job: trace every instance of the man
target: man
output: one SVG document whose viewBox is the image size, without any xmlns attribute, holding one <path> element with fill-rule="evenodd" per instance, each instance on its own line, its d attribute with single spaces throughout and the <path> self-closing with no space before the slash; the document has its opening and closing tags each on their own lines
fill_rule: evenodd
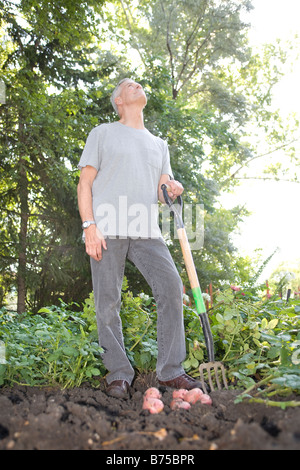
<svg viewBox="0 0 300 470">
<path fill-rule="evenodd" d="M 200 386 L 199 382 L 185 374 L 181 364 L 186 355 L 182 305 L 182 283 L 174 263 L 162 238 L 157 219 L 157 200 L 164 202 L 161 185 L 167 182 L 171 189 L 170 197 L 175 198 L 183 192 L 182 184 L 173 179 L 167 143 L 150 133 L 144 126 L 143 110 L 147 103 L 146 95 L 141 85 L 130 79 L 126 78 L 117 85 L 111 97 L 112 105 L 120 117 L 119 121 L 98 126 L 90 131 L 79 165 L 81 172 L 78 188 L 78 203 L 84 231 L 86 251 L 90 257 L 99 340 L 99 344 L 103 349 L 103 362 L 109 372 L 106 378 L 108 395 L 126 399 L 134 376 L 134 371 L 126 355 L 123 339 L 122 327 L 119 314 L 121 302 L 121 290 L 126 257 L 135 264 L 151 287 L 157 306 L 157 331 L 158 353 L 156 372 L 159 384 L 175 388 L 191 389 Z"/>
</svg>

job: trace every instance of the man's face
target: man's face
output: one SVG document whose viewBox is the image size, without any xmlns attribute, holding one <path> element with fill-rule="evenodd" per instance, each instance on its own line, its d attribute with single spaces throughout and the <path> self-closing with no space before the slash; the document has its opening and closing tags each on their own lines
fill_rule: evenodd
<svg viewBox="0 0 300 470">
<path fill-rule="evenodd" d="M 120 98 L 121 100 L 120 104 L 124 105 L 124 106 L 132 104 L 140 104 L 144 108 L 147 103 L 147 98 L 144 91 L 142 86 L 138 83 L 132 80 L 128 80 L 120 85 L 121 89 L 120 93 L 117 99 Z M 118 105 L 118 100 L 117 103 Z"/>
</svg>

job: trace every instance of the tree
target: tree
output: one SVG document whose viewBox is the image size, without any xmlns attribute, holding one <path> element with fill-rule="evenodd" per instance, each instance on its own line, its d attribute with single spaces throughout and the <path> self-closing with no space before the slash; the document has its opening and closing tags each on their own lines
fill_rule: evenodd
<svg viewBox="0 0 300 470">
<path fill-rule="evenodd" d="M 257 143 L 249 141 L 249 130 L 256 120 L 273 146 L 284 146 L 294 138 L 292 127 L 288 135 L 279 115 L 270 108 L 272 88 L 281 75 L 286 56 L 279 45 L 270 46 L 259 54 L 250 50 L 247 41 L 247 26 L 241 16 L 252 8 L 250 1 L 188 0 L 179 3 L 172 0 L 120 0 L 101 2 L 91 0 L 55 2 L 24 0 L 16 3 L 1 0 L 0 79 L 7 87 L 6 103 L 0 106 L 1 128 L 2 134 L 0 138 L 1 205 L 3 217 L 0 223 L 1 286 L 2 294 L 13 285 L 18 290 L 18 312 L 24 311 L 26 304 L 35 308 L 63 297 L 66 301 L 81 300 L 91 288 L 88 260 L 81 244 L 81 232 L 75 191 L 78 177 L 77 164 L 88 133 L 95 125 L 115 119 L 107 96 L 118 79 L 129 75 L 144 84 L 148 97 L 148 105 L 145 111 L 145 122 L 150 131 L 168 141 L 174 174 L 185 186 L 184 203 L 204 204 L 205 216 L 205 248 L 195 254 L 201 285 L 213 280 L 216 284 L 232 278 L 237 259 L 230 236 L 247 212 L 238 205 L 233 211 L 225 211 L 218 206 L 218 193 L 235 185 L 242 169 L 257 157 Z M 138 291 L 145 287 L 134 269 L 128 266 L 132 283 Z M 180 270 L 182 265 L 182 256 L 177 243 L 169 245 Z"/>
<path fill-rule="evenodd" d="M 277 267 L 272 273 L 270 277 L 270 286 L 273 292 L 277 292 L 282 293 L 283 289 L 286 294 L 288 289 L 291 289 L 292 297 L 294 296 L 300 298 L 300 259 L 296 259 L 293 261 L 285 262 L 280 263 Z"/>
<path fill-rule="evenodd" d="M 55 299 L 65 291 L 66 297 L 83 283 L 74 277 L 74 272 L 84 263 L 79 253 L 80 228 L 78 221 L 76 194 L 76 181 L 69 169 L 78 156 L 85 133 L 97 120 L 91 111 L 86 117 L 83 111 L 88 105 L 87 91 L 80 87 L 80 83 L 89 83 L 105 74 L 105 68 L 97 70 L 93 65 L 91 54 L 96 50 L 92 35 L 96 33 L 96 14 L 103 2 L 93 1 L 80 2 L 76 1 L 52 2 L 28 0 L 16 4 L 6 1 L 1 2 L 1 23 L 2 33 L 1 56 L 1 78 L 6 85 L 6 104 L 1 106 L 1 193 L 3 217 L 1 221 L 1 269 L 7 282 L 8 271 L 16 286 L 18 298 L 18 313 L 24 313 L 27 301 L 36 306 L 49 299 Z M 68 289 L 68 282 L 73 286 Z"/>
<path fill-rule="evenodd" d="M 129 56 L 134 51 L 133 74 L 146 88 L 149 100 L 145 113 L 146 126 L 155 133 L 168 140 L 175 177 L 184 183 L 186 190 L 184 194 L 185 202 L 203 203 L 207 212 L 204 251 L 196 254 L 198 272 L 204 284 L 208 275 L 213 279 L 228 278 L 233 275 L 232 267 L 235 263 L 235 251 L 229 236 L 247 211 L 238 206 L 231 212 L 218 209 L 217 198 L 221 191 L 228 191 L 237 183 L 243 169 L 258 158 L 258 153 L 268 153 L 279 147 L 286 149 L 283 165 L 289 161 L 289 177 L 293 177 L 290 166 L 293 155 L 292 143 L 296 137 L 297 122 L 283 123 L 279 111 L 272 109 L 272 90 L 282 76 L 289 52 L 279 43 L 268 45 L 261 51 L 254 51 L 249 47 L 247 37 L 248 26 L 243 19 L 252 7 L 250 1 L 224 1 L 202 0 L 177 2 L 173 0 L 139 1 L 121 0 L 113 5 L 108 2 L 109 8 L 103 10 L 103 17 L 109 25 L 105 32 L 107 41 L 115 41 L 119 46 L 119 55 L 125 54 Z M 280 177 L 279 167 L 270 165 L 263 177 Z M 218 220 L 224 220 L 224 225 L 218 224 Z M 258 137 L 254 141 L 254 128 Z M 220 231 L 218 236 L 213 226 Z M 266 143 L 262 149 L 261 141 Z"/>
</svg>

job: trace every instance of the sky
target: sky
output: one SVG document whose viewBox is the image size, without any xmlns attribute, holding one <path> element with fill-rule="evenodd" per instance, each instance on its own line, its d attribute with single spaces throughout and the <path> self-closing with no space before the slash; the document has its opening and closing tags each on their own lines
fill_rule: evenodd
<svg viewBox="0 0 300 470">
<path fill-rule="evenodd" d="M 277 266 L 283 261 L 287 267 L 297 259 L 300 260 L 300 184 L 295 183 L 249 180 L 244 180 L 232 195 L 223 195 L 220 200 L 221 204 L 228 209 L 238 204 L 243 205 L 252 213 L 240 227 L 240 234 L 234 238 L 234 242 L 242 255 L 252 256 L 256 249 L 262 248 L 263 261 L 278 248 L 278 250 L 263 272 L 260 281 L 266 280 Z M 251 27 L 249 38 L 252 44 L 258 46 L 264 43 L 273 41 L 277 38 L 291 39 L 297 32 L 300 36 L 300 0 L 251 0 L 255 8 L 248 17 Z M 300 77 L 300 59 L 292 74 L 287 74 L 275 88 L 274 104 L 286 115 L 291 112 L 296 112 L 300 119 L 300 95 L 299 91 Z M 300 151 L 300 143 L 297 147 Z"/>
</svg>

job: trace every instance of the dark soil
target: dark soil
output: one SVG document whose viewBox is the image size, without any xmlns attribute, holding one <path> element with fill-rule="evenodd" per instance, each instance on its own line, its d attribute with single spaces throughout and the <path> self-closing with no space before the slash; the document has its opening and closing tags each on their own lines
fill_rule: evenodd
<svg viewBox="0 0 300 470">
<path fill-rule="evenodd" d="M 104 382 L 100 381 L 100 388 L 94 388 L 89 385 L 67 390 L 43 389 L 21 386 L 1 389 L 0 400 L 0 450 L 105 450 L 114 451 L 129 450 L 182 451 L 215 450 L 300 450 L 300 407 L 283 409 L 260 404 L 234 403 L 238 391 L 220 391 L 211 393 L 213 406 L 196 403 L 190 410 L 171 410 L 169 406 L 172 394 L 171 390 L 161 389 L 165 406 L 164 410 L 158 415 L 150 415 L 148 411 L 142 410 L 143 394 L 148 387 L 157 385 L 153 376 L 139 376 L 131 388 L 131 400 L 119 400 L 106 395 Z"/>
</svg>

